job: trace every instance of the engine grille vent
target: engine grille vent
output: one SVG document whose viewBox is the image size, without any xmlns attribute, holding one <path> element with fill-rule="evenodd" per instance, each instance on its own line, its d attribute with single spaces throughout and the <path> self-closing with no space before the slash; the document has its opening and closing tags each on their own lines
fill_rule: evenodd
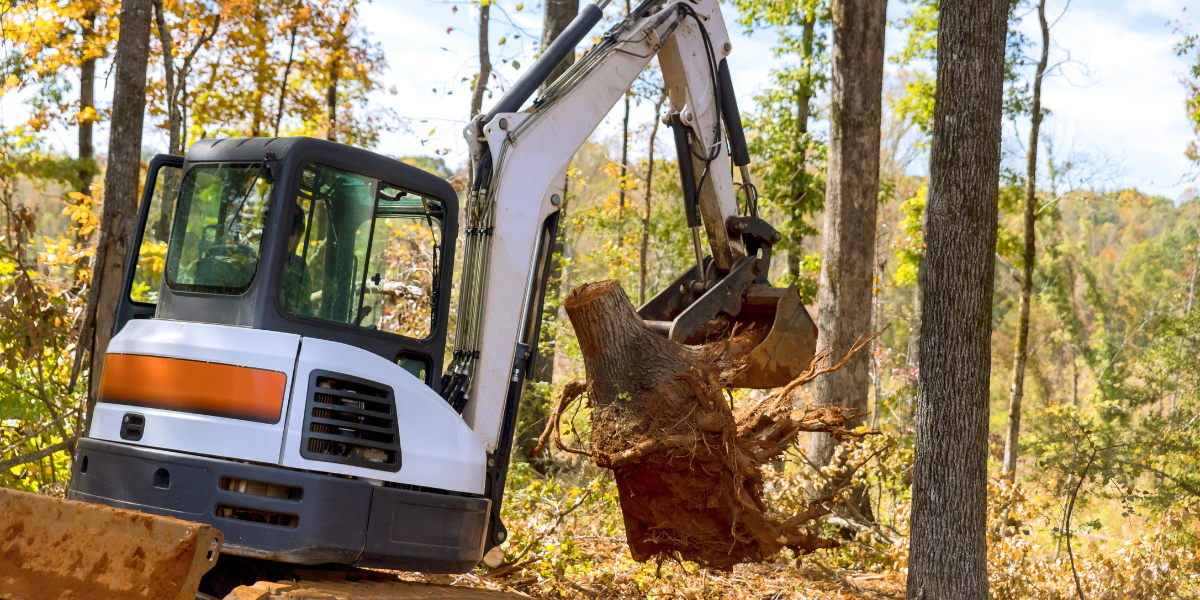
<svg viewBox="0 0 1200 600">
<path fill-rule="evenodd" d="M 345 464 L 365 468 L 395 472 L 401 468 L 401 453 L 394 392 L 390 388 L 381 384 L 341 374 L 314 370 L 310 376 L 304 428 L 300 452 L 305 459 Z"/>
</svg>

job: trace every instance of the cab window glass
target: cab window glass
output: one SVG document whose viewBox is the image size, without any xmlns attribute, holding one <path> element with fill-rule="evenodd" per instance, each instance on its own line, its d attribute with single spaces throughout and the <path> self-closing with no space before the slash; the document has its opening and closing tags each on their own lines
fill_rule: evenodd
<svg viewBox="0 0 1200 600">
<path fill-rule="evenodd" d="M 131 286 L 129 290 L 129 298 L 132 302 L 144 304 L 157 304 L 163 273 L 174 208 L 180 185 L 181 168 L 170 165 L 163 165 L 158 169 L 153 185 L 148 215 L 142 234 L 138 257 Z"/>
<path fill-rule="evenodd" d="M 292 211 L 288 253 L 280 285 L 280 301 L 285 311 L 301 316 L 315 318 L 422 339 L 431 333 L 435 305 L 434 284 L 439 267 L 442 210 L 440 203 L 376 180 L 315 163 L 304 169 Z"/>
<path fill-rule="evenodd" d="M 220 294 L 240 294 L 250 286 L 257 270 L 261 240 L 266 222 L 271 181 L 269 173 L 258 164 L 216 164 L 192 166 L 181 183 L 176 213 L 174 217 L 166 264 L 166 282 L 173 290 Z"/>
</svg>

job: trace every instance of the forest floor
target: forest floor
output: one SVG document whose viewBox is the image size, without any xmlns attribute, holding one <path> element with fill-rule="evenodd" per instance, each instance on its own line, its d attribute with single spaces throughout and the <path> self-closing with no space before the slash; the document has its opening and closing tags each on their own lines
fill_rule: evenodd
<svg viewBox="0 0 1200 600">
<path fill-rule="evenodd" d="M 835 570 L 815 555 L 796 560 L 779 560 L 772 564 L 738 565 L 730 572 L 700 569 L 691 564 L 665 563 L 650 572 L 630 559 L 628 549 L 623 542 L 603 539 L 579 540 L 581 553 L 590 557 L 585 575 L 566 576 L 560 571 L 496 568 L 491 575 L 479 571 L 462 575 L 444 575 L 403 572 L 385 572 L 396 576 L 398 580 L 379 581 L 381 573 L 375 571 L 369 578 L 377 581 L 354 581 L 355 577 L 331 577 L 332 581 L 310 581 L 290 582 L 270 593 L 242 588 L 227 596 L 225 600 L 394 600 L 401 599 L 512 600 L 522 597 L 564 599 L 627 598 L 699 600 L 703 599 L 792 600 L 899 599 L 904 597 L 905 575 L 896 572 L 872 573 Z M 259 583 L 263 591 L 271 586 Z"/>
</svg>

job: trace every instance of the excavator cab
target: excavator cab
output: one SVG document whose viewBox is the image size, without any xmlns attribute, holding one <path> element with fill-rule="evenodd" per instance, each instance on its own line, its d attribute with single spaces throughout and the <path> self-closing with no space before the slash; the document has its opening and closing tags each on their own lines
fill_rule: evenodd
<svg viewBox="0 0 1200 600">
<path fill-rule="evenodd" d="M 160 318 L 251 327 L 342 339 L 396 362 L 433 387 L 443 359 L 451 273 L 441 265 L 452 264 L 458 198 L 445 182 L 417 169 L 368 152 L 309 138 L 202 141 L 190 149 L 186 172 L 181 157 L 160 156 L 151 161 L 141 207 L 135 256 L 131 260 L 114 334 L 132 319 Z M 345 163 L 355 153 L 353 165 Z"/>
<path fill-rule="evenodd" d="M 450 288 L 458 210 L 456 193 L 446 181 L 393 159 L 332 142 L 306 138 L 204 139 L 190 148 L 186 158 L 160 156 L 151 161 L 113 338 L 108 347 L 88 436 L 80 441 L 68 498 L 209 524 L 224 533 L 224 553 L 299 564 L 335 563 L 436 572 L 464 572 L 481 560 L 490 530 L 496 529 L 487 452 L 467 423 L 437 394 L 448 328 Z"/>
</svg>

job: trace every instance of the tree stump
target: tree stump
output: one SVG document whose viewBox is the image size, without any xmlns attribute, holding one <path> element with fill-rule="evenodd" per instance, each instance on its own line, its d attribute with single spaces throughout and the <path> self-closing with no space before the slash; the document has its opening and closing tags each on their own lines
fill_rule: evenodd
<svg viewBox="0 0 1200 600">
<path fill-rule="evenodd" d="M 847 416 L 838 408 L 794 410 L 790 397 L 795 388 L 826 369 L 811 368 L 805 377 L 760 399 L 733 406 L 723 389 L 722 374 L 736 370 L 740 355 L 754 346 L 765 332 L 751 330 L 707 346 L 685 347 L 654 333 L 641 321 L 620 285 L 612 280 L 580 286 L 563 303 L 578 337 L 586 370 L 587 384 L 568 384 L 541 442 L 547 441 L 563 409 L 586 390 L 591 412 L 590 456 L 599 466 L 613 470 L 632 556 L 640 562 L 664 555 L 724 570 L 742 562 L 758 562 L 774 557 L 784 546 L 802 554 L 837 545 L 835 541 L 821 538 L 809 526 L 828 511 L 817 500 L 799 514 L 784 518 L 772 514 L 762 497 L 763 475 L 759 467 L 778 458 L 803 431 L 825 431 L 839 437 L 863 435 L 840 429 Z"/>
</svg>

